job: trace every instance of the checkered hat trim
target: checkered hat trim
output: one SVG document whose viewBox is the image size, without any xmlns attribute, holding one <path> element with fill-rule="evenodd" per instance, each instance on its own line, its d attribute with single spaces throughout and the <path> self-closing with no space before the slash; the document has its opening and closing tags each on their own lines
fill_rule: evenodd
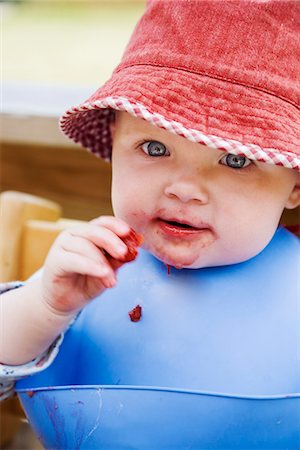
<svg viewBox="0 0 300 450">
<path fill-rule="evenodd" d="M 199 143 L 212 148 L 221 150 L 232 154 L 245 156 L 250 159 L 300 171 L 300 156 L 294 153 L 271 148 L 262 148 L 257 145 L 248 143 L 242 143 L 235 140 L 225 139 L 217 136 L 204 134 L 198 130 L 186 128 L 178 122 L 168 120 L 160 114 L 151 112 L 141 103 L 134 103 L 123 97 L 108 97 L 94 102 L 88 102 L 72 108 L 67 111 L 62 117 L 60 121 L 60 127 L 63 132 L 74 141 L 80 143 L 95 154 L 109 162 L 111 158 L 111 149 L 112 143 L 110 134 L 109 125 L 113 119 L 114 114 L 113 110 L 125 111 L 136 117 L 144 119 L 156 126 L 163 128 L 172 133 L 182 136 L 191 141 Z M 100 116 L 98 110 L 104 110 Z"/>
</svg>

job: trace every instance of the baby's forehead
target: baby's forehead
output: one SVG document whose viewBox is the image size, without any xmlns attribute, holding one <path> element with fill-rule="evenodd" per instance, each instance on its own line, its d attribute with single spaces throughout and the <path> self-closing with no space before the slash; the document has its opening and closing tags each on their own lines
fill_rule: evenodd
<svg viewBox="0 0 300 450">
<path fill-rule="evenodd" d="M 119 126 L 126 127 L 132 127 L 136 129 L 149 130 L 147 129 L 157 130 L 161 129 L 163 131 L 167 131 L 162 129 L 157 126 L 153 125 L 145 119 L 134 116 L 125 111 L 117 111 L 119 110 L 115 111 L 115 124 Z"/>
<path fill-rule="evenodd" d="M 115 116 L 115 128 L 118 134 L 125 134 L 135 136 L 142 136 L 145 138 L 153 139 L 157 140 L 161 139 L 167 141 L 178 142 L 178 144 L 198 144 L 187 139 L 160 126 L 151 123 L 145 119 L 133 116 L 127 112 L 123 111 L 116 111 Z"/>
</svg>

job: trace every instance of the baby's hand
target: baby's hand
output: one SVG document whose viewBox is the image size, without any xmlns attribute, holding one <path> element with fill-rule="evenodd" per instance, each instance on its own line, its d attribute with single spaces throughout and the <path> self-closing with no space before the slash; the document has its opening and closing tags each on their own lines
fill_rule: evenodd
<svg viewBox="0 0 300 450">
<path fill-rule="evenodd" d="M 59 314 L 70 314 L 75 313 L 83 307 L 93 298 L 101 293 L 104 289 L 113 287 L 116 283 L 116 270 L 125 263 L 135 258 L 138 247 L 142 240 L 124 221 L 111 216 L 102 216 L 88 223 L 70 228 L 65 230 L 58 236 L 50 250 L 46 260 L 42 281 L 43 300 L 53 311 Z"/>
</svg>

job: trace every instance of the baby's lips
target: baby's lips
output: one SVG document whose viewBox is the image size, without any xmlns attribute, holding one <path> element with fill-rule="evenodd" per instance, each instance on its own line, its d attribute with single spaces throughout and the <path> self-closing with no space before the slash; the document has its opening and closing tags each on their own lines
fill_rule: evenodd
<svg viewBox="0 0 300 450">
<path fill-rule="evenodd" d="M 124 237 L 122 237 L 123 242 L 125 243 L 128 249 L 127 253 L 122 260 L 122 262 L 128 262 L 133 261 L 136 257 L 138 253 L 138 247 L 142 244 L 143 240 L 143 236 L 141 234 L 137 233 L 131 228 L 129 234 Z"/>
</svg>

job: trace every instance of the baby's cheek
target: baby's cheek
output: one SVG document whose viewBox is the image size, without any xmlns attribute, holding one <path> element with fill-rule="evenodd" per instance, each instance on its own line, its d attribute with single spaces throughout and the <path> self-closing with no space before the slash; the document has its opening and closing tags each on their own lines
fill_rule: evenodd
<svg viewBox="0 0 300 450">
<path fill-rule="evenodd" d="M 119 217 L 125 221 L 136 231 L 140 233 L 144 234 L 147 225 L 149 220 L 149 216 L 143 210 L 131 208 L 128 207 L 123 209 L 119 211 Z"/>
<path fill-rule="evenodd" d="M 270 226 L 262 221 L 257 227 L 257 224 L 248 229 L 248 236 L 246 233 L 240 235 L 240 239 L 236 234 L 236 239 L 233 238 L 225 255 L 228 259 L 227 264 L 231 263 L 237 263 L 246 261 L 254 257 L 260 253 L 269 243 L 273 237 L 277 227 L 275 226 Z"/>
</svg>

